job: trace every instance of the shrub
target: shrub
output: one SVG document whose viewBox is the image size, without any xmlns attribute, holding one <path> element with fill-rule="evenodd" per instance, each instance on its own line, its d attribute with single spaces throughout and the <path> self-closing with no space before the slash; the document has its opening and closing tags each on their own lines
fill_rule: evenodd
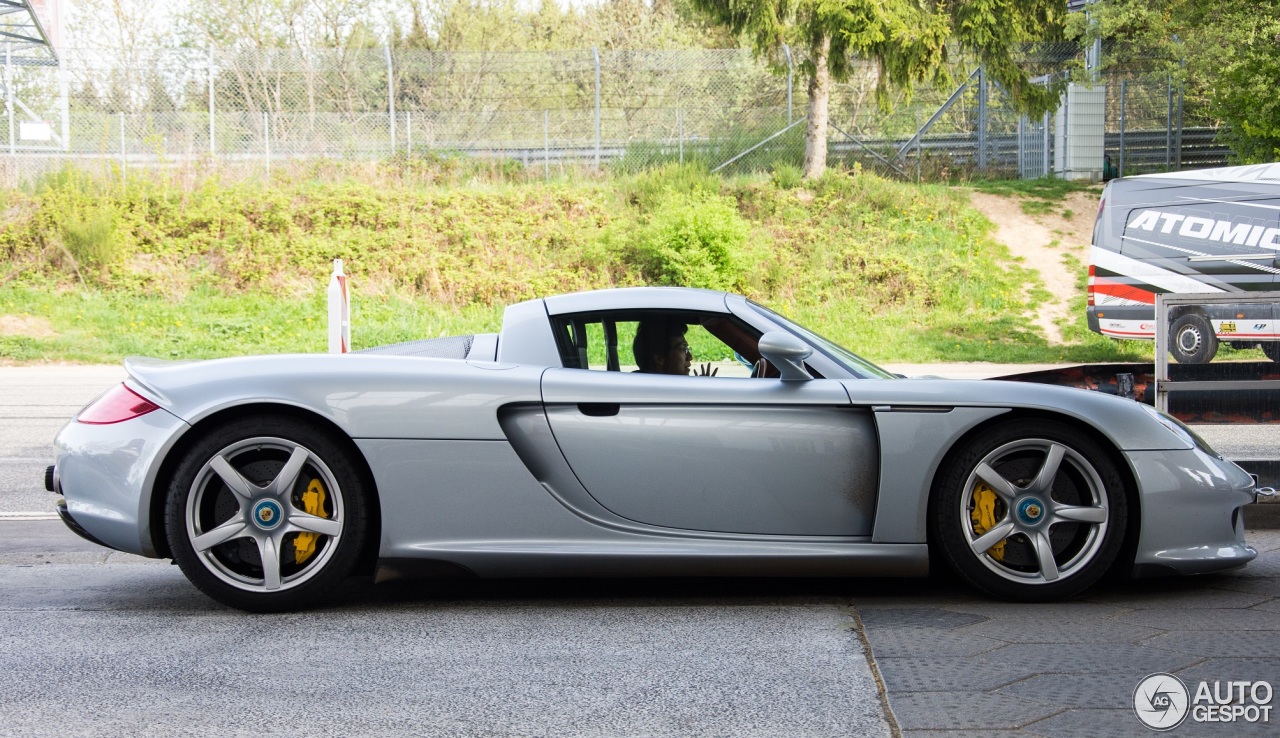
<svg viewBox="0 0 1280 738">
<path fill-rule="evenodd" d="M 64 263 L 69 259 L 71 268 L 83 279 L 87 275 L 96 276 L 104 282 L 108 279 L 111 268 L 121 263 L 125 258 L 127 234 L 122 233 L 121 216 L 108 190 L 110 185 L 72 167 L 66 167 L 43 178 L 37 185 L 37 199 L 41 207 L 36 217 L 30 221 L 32 241 L 52 248 L 51 261 Z"/>
<path fill-rule="evenodd" d="M 722 180 L 719 176 L 710 174 L 706 167 L 699 164 L 668 164 L 640 173 L 622 182 L 620 189 L 628 204 L 637 208 L 643 213 L 650 213 L 661 203 L 673 195 L 699 197 L 720 192 Z"/>
<path fill-rule="evenodd" d="M 116 236 L 118 223 L 116 213 L 108 205 L 98 207 L 87 207 L 82 210 L 63 213 L 61 225 L 63 242 L 74 259 L 81 265 L 92 265 L 103 271 L 119 261 L 121 250 Z"/>
<path fill-rule="evenodd" d="M 783 162 L 779 162 L 774 165 L 771 179 L 773 183 L 778 189 L 785 190 L 793 190 L 801 186 L 803 180 L 800 168 L 794 165 Z"/>
<path fill-rule="evenodd" d="M 625 257 L 636 264 L 648 281 L 656 284 L 726 290 L 738 290 L 748 271 L 747 247 L 751 226 L 739 213 L 733 200 L 719 195 L 702 193 L 691 195 L 671 193 L 658 203 L 648 221 L 637 228 L 628 241 Z"/>
</svg>

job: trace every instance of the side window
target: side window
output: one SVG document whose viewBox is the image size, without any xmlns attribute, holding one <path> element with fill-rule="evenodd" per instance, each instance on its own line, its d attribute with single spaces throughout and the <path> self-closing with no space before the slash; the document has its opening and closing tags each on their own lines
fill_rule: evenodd
<svg viewBox="0 0 1280 738">
<path fill-rule="evenodd" d="M 716 377 L 749 377 L 758 355 L 758 333 L 729 316 L 670 311 L 614 311 L 606 313 L 580 314 L 553 318 L 553 324 L 564 367 L 599 371 L 638 372 L 685 375 L 715 372 Z"/>
</svg>

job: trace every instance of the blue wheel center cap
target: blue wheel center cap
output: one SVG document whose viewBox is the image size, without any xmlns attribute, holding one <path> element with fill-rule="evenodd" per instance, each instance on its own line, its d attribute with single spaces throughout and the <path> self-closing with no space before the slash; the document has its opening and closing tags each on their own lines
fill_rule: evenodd
<svg viewBox="0 0 1280 738">
<path fill-rule="evenodd" d="M 252 508 L 252 521 L 258 528 L 268 531 L 273 530 L 281 525 L 284 519 L 283 511 L 279 503 L 271 499 L 263 499 L 255 503 Z"/>
<path fill-rule="evenodd" d="M 1045 506 L 1039 499 L 1033 498 L 1025 498 L 1016 504 L 1016 512 L 1020 522 L 1026 525 L 1036 525 L 1042 522 L 1045 518 Z"/>
</svg>

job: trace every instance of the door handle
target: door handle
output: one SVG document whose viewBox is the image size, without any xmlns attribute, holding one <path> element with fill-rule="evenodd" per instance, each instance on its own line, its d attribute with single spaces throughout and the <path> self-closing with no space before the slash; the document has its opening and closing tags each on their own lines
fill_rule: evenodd
<svg viewBox="0 0 1280 738">
<path fill-rule="evenodd" d="M 620 403 L 578 403 L 577 407 L 582 414 L 593 417 L 605 417 L 616 416 L 620 410 Z"/>
</svg>

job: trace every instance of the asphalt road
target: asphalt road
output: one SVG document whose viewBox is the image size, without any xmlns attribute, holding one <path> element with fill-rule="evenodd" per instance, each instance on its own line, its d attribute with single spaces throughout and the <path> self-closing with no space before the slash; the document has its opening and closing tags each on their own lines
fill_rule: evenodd
<svg viewBox="0 0 1280 738">
<path fill-rule="evenodd" d="M 826 593 L 713 588 L 679 583 L 641 586 L 509 583 L 445 588 L 352 586 L 333 607 L 301 614 L 253 616 L 217 607 L 190 587 L 175 568 L 161 564 L 67 564 L 0 566 L 0 587 L 6 594 L 0 627 L 0 734 L 29 736 L 118 735 L 734 736 L 887 736 L 891 733 L 846 599 Z"/>
<path fill-rule="evenodd" d="M 53 440 L 57 432 L 83 405 L 126 376 L 121 366 L 24 366 L 20 367 L 0 367 L 0 521 L 17 513 L 49 515 L 53 498 L 43 487 L 44 469 L 54 461 Z"/>
<path fill-rule="evenodd" d="M 123 376 L 117 367 L 0 367 L 0 736 L 173 734 L 519 736 L 1147 736 L 1131 707 L 1138 682 L 1155 671 L 1173 672 L 1194 691 L 1201 681 L 1264 680 L 1280 690 L 1280 532 L 1250 531 L 1261 557 L 1242 570 L 1204 577 L 1109 584 L 1076 602 L 1014 606 L 982 598 L 944 577 L 921 580 L 695 580 L 506 582 L 349 584 L 331 607 L 289 615 L 250 615 L 228 610 L 203 597 L 169 564 L 104 550 L 75 537 L 56 521 L 22 519 L 48 510 L 53 497 L 40 487 L 55 432 L 79 406 Z M 1189 720 L 1171 735 L 1275 735 L 1276 714 L 1268 723 L 1194 724 Z"/>
</svg>

